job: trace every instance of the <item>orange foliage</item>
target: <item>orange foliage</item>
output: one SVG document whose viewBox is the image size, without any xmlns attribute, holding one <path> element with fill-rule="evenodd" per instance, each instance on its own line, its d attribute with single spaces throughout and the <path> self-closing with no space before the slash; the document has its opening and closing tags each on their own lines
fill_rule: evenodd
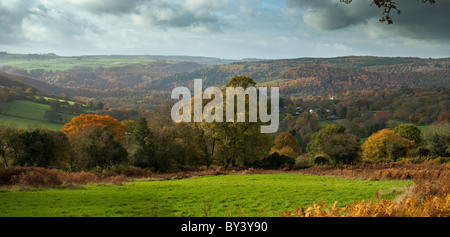
<svg viewBox="0 0 450 237">
<path fill-rule="evenodd" d="M 437 120 L 439 121 L 437 122 L 450 122 L 450 112 L 449 114 L 445 108 L 444 108 L 441 114 L 439 115 Z"/>
<path fill-rule="evenodd" d="M 81 114 L 75 117 L 68 123 L 63 126 L 60 130 L 68 136 L 81 133 L 85 129 L 93 126 L 108 130 L 114 133 L 114 137 L 120 141 L 124 141 L 128 128 L 125 124 L 121 123 L 116 119 L 108 115 L 104 116 L 95 114 Z"/>
</svg>

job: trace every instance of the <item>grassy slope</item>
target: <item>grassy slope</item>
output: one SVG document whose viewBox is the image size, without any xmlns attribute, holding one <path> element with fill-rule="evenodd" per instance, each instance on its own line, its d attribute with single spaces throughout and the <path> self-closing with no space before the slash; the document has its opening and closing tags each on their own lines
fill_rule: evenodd
<svg viewBox="0 0 450 237">
<path fill-rule="evenodd" d="M 402 187 L 412 182 L 404 181 L 385 181 L 351 180 L 336 178 L 295 174 L 265 174 L 263 175 L 230 175 L 201 177 L 179 180 L 136 182 L 130 183 L 123 186 L 106 186 L 98 184 L 70 189 L 46 189 L 35 191 L 0 190 L 0 216 L 205 216 L 205 212 L 209 216 L 279 216 L 282 211 L 299 207 L 306 207 L 315 202 L 325 201 L 332 204 L 337 199 L 341 207 L 357 200 L 366 199 L 373 199 L 377 192 L 389 193 L 392 187 Z M 399 193 L 391 194 L 387 198 L 392 198 Z"/>
<path fill-rule="evenodd" d="M 52 130 L 56 130 L 54 131 L 60 130 L 63 125 L 64 124 L 60 124 L 38 121 L 30 119 L 26 119 L 5 115 L 0 115 L 0 123 L 4 124 L 5 125 L 10 125 L 17 128 L 24 129 L 40 127 L 46 128 Z"/>
<path fill-rule="evenodd" d="M 257 86 L 269 86 L 273 84 L 282 82 L 290 80 L 293 80 L 291 79 L 275 79 L 270 81 L 257 83 Z"/>
<path fill-rule="evenodd" d="M 145 64 L 154 62 L 157 60 L 145 59 L 131 59 L 109 58 L 82 57 L 66 57 L 49 59 L 39 60 L 27 60 L 26 56 L 14 55 L 14 57 L 10 55 L 11 56 L 5 57 L 0 57 L 0 66 L 7 65 L 22 68 L 26 70 L 39 69 L 43 69 L 49 71 L 51 70 L 54 71 L 58 70 L 63 71 L 78 66 L 101 67 L 108 67 L 119 66 L 129 64 L 138 63 Z"/>
<path fill-rule="evenodd" d="M 328 121 L 320 120 L 318 121 L 318 125 L 322 127 L 327 127 L 325 126 L 331 125 Z"/>
<path fill-rule="evenodd" d="M 2 112 L 0 116 L 0 122 L 8 125 L 12 124 L 14 126 L 18 128 L 26 129 L 30 127 L 36 126 L 40 126 L 46 128 L 54 130 L 58 130 L 64 125 L 62 124 L 45 122 L 44 116 L 45 112 L 50 109 L 50 105 L 42 104 L 36 102 L 23 100 L 16 100 L 14 101 L 8 102 L 8 109 Z M 64 122 L 67 122 L 71 120 L 73 116 L 72 115 L 62 114 Z"/>
<path fill-rule="evenodd" d="M 34 98 L 39 99 L 41 97 L 45 99 L 46 101 L 50 101 L 54 100 L 52 101 L 56 100 L 60 102 L 66 102 L 71 105 L 74 105 L 75 103 L 74 101 L 59 99 L 51 98 L 53 97 L 41 96 L 35 95 Z"/>
</svg>

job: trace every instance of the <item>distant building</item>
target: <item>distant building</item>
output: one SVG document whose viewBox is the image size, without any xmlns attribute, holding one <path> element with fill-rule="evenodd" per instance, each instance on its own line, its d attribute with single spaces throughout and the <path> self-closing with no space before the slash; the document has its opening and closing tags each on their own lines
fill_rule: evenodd
<svg viewBox="0 0 450 237">
<path fill-rule="evenodd" d="M 337 120 L 342 118 L 340 117 L 335 115 L 331 115 L 330 118 L 332 120 Z"/>
</svg>

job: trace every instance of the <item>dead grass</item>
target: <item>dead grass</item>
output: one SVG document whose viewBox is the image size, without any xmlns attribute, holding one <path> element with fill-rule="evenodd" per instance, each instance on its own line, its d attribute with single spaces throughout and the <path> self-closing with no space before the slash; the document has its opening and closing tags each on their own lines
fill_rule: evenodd
<svg viewBox="0 0 450 237">
<path fill-rule="evenodd" d="M 341 176 L 351 178 L 360 178 L 373 180 L 386 179 L 408 179 L 413 180 L 415 184 L 413 188 L 409 187 L 403 193 L 394 200 L 383 200 L 381 193 L 379 201 L 369 201 L 361 200 L 340 209 L 336 209 L 336 203 L 330 208 L 326 208 L 326 204 L 314 204 L 306 209 L 296 208 L 294 212 L 288 210 L 283 212 L 281 216 L 318 217 L 394 217 L 450 217 L 450 165 L 444 164 L 437 164 L 429 161 L 418 164 L 400 162 L 396 163 L 380 164 L 363 164 L 359 166 L 343 166 L 338 168 L 322 167 L 314 167 L 300 171 L 302 173 L 316 175 L 324 175 Z M 395 193 L 398 190 L 390 190 Z"/>
<path fill-rule="evenodd" d="M 101 183 L 119 185 L 127 180 L 124 175 L 104 176 L 91 172 L 65 172 L 54 169 L 48 169 L 37 167 L 10 167 L 8 168 L 0 169 L 0 186 L 12 187 L 16 188 L 21 187 L 25 188 L 30 187 L 68 187 L 91 184 L 94 183 Z"/>
</svg>

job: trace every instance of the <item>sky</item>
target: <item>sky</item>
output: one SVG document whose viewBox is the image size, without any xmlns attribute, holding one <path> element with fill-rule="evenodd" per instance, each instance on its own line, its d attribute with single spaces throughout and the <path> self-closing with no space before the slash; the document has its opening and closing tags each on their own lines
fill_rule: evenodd
<svg viewBox="0 0 450 237">
<path fill-rule="evenodd" d="M 310 57 L 333 57 L 355 55 L 402 57 L 442 58 L 450 56 L 450 0 L 439 0 L 433 5 L 415 0 L 396 0 L 400 14 L 391 14 L 395 24 L 391 25 L 377 21 L 381 18 L 382 10 L 370 5 L 372 0 L 354 0 L 349 5 L 336 0 L 127 0 L 0 0 L 0 51 L 11 53 L 54 53 L 64 56 L 95 55 L 182 55 L 215 57 L 227 59 L 257 58 L 272 59 Z"/>
</svg>

